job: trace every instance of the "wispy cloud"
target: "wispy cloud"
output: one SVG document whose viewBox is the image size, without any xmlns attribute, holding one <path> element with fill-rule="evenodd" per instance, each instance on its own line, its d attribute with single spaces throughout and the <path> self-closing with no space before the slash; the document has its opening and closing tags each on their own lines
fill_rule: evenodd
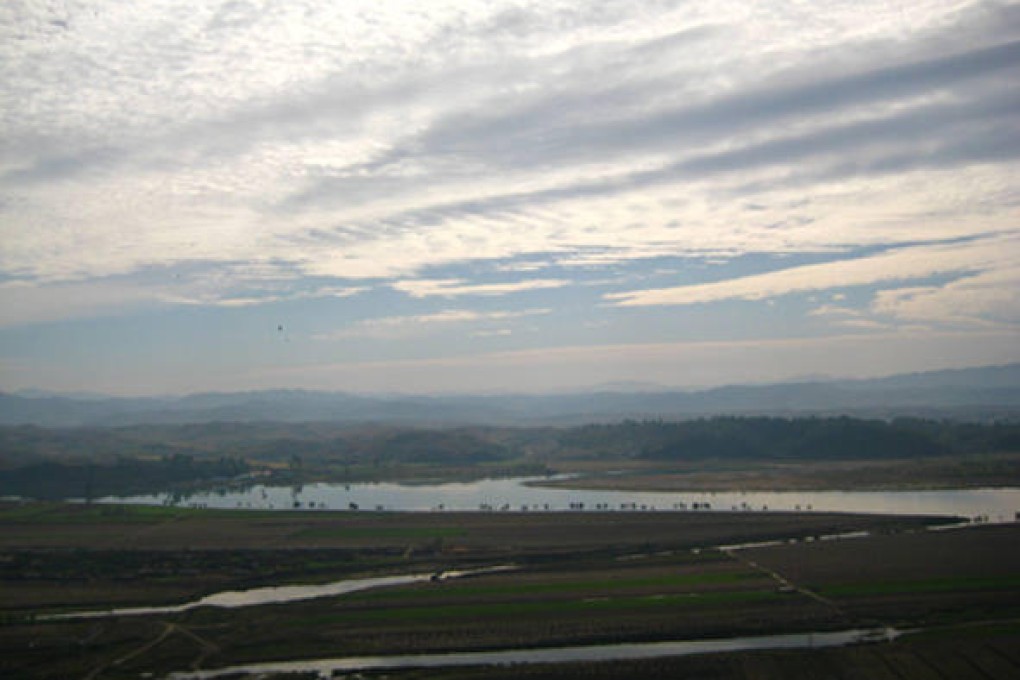
<svg viewBox="0 0 1020 680">
<path fill-rule="evenodd" d="M 185 292 L 164 292 L 161 297 L 167 302 L 186 305 L 224 307 L 244 307 L 291 301 L 327 298 L 347 298 L 363 292 L 368 289 L 361 287 L 342 287 L 326 286 L 308 290 L 296 291 L 290 290 L 283 293 L 277 293 L 266 291 L 259 295 L 235 295 L 205 291 Z"/>
<path fill-rule="evenodd" d="M 591 2 L 443 4 L 406 12 L 397 5 L 351 2 L 341 8 L 309 0 L 270 10 L 241 1 L 226 8 L 200 2 L 186 15 L 158 3 L 138 12 L 12 8 L 3 22 L 0 77 L 10 107 L 0 122 L 0 190 L 8 199 L 0 269 L 30 278 L 102 277 L 181 260 L 220 262 L 271 256 L 296 264 L 295 281 L 305 274 L 365 278 L 416 275 L 430 266 L 542 252 L 585 258 L 584 248 L 602 247 L 604 262 L 681 250 L 750 252 L 817 247 L 828 238 L 845 245 L 876 238 L 857 212 L 857 230 L 838 227 L 838 218 L 815 215 L 812 227 L 780 232 L 730 217 L 717 192 L 758 182 L 769 189 L 743 190 L 765 208 L 758 224 L 775 224 L 789 217 L 770 198 L 786 184 L 826 191 L 831 183 L 858 177 L 879 178 L 900 208 L 955 196 L 957 206 L 989 202 L 987 178 L 947 194 L 938 181 L 907 187 L 897 174 L 1015 162 L 1018 154 L 1010 73 L 1020 59 L 1018 9 L 993 3 L 913 3 L 908 13 L 879 2 L 858 3 L 853 10 L 770 8 L 728 1 L 710 11 L 652 2 L 612 10 Z M 887 243 L 918 238 L 922 228 L 884 234 Z M 678 191 L 691 199 L 679 209 L 662 203 Z"/>
<path fill-rule="evenodd" d="M 954 323 L 969 325 L 1020 327 L 1020 266 L 1015 266 L 984 272 L 952 281 L 942 286 L 930 286 L 912 287 L 879 291 L 872 306 L 874 313 L 908 321 Z"/>
<path fill-rule="evenodd" d="M 859 316 L 863 313 L 857 309 L 842 306 L 826 304 L 808 311 L 809 316 L 830 317 L 854 317 Z"/>
<path fill-rule="evenodd" d="M 436 296 L 443 297 L 474 296 L 499 296 L 520 292 L 556 288 L 569 285 L 570 281 L 561 279 L 536 279 L 504 283 L 486 283 L 470 284 L 461 279 L 419 279 L 400 281 L 391 284 L 393 288 L 416 298 L 420 298 Z"/>
<path fill-rule="evenodd" d="M 503 322 L 517 318 L 549 314 L 551 309 L 531 309 L 516 311 L 490 311 L 486 312 L 461 309 L 453 309 L 427 314 L 373 318 L 363 320 L 348 327 L 312 336 L 316 340 L 334 340 L 363 337 L 374 338 L 398 338 L 431 333 L 438 328 L 495 321 Z M 509 329 L 484 329 L 472 331 L 471 335 L 481 337 L 485 335 L 509 334 Z"/>
<path fill-rule="evenodd" d="M 673 306 L 711 303 L 726 300 L 762 300 L 790 294 L 871 285 L 878 283 L 919 279 L 945 274 L 957 274 L 1015 266 L 1020 256 L 1020 239 L 1012 236 L 1002 236 L 961 243 L 930 245 L 902 248 L 870 256 L 789 268 L 762 274 L 704 284 L 607 294 L 605 298 L 618 306 Z"/>
<path fill-rule="evenodd" d="M 626 316 L 631 340 L 675 339 L 715 318 L 710 335 L 743 339 L 798 331 L 878 333 L 881 325 L 988 330 L 1016 322 L 1017 189 L 1020 155 L 1016 74 L 1020 64 L 1020 5 L 996 0 L 816 3 L 529 0 L 450 2 L 295 0 L 285 3 L 153 0 L 139 5 L 0 2 L 0 327 L 33 327 L 35 343 L 0 336 L 0 352 L 69 354 L 55 322 L 121 314 L 146 328 L 167 309 L 193 320 L 207 312 L 224 322 L 194 330 L 212 347 L 231 323 L 257 322 L 263 306 L 325 336 L 331 319 L 365 319 L 336 332 L 395 339 L 378 345 L 378 354 L 435 355 L 445 350 L 438 331 L 423 340 L 410 329 L 454 329 L 513 349 L 575 342 L 578 328 L 615 338 Z M 495 298 L 552 310 L 535 334 L 488 313 Z M 813 302 L 814 314 L 790 296 L 848 290 L 844 315 Z M 731 300 L 761 301 L 756 330 L 727 312 Z M 294 359 L 252 348 L 229 357 L 253 363 Z M 207 375 L 229 353 L 195 352 Z M 323 362 L 332 348 L 321 342 L 311 348 Z M 436 312 L 437 299 L 459 307 Z M 41 355 L 27 365 L 54 364 Z"/>
<path fill-rule="evenodd" d="M 306 300 L 350 298 L 366 291 L 364 287 L 319 286 L 296 290 L 291 286 L 267 285 L 268 281 L 262 281 L 260 285 L 249 284 L 240 288 L 233 278 L 226 279 L 232 286 L 221 286 L 216 282 L 225 283 L 218 277 L 200 276 L 179 278 L 165 276 L 160 280 L 140 280 L 127 277 L 112 277 L 101 280 L 78 282 L 37 283 L 17 280 L 0 283 L 0 327 L 13 327 L 73 319 L 123 316 L 151 309 L 167 310 L 176 307 L 243 308 L 276 303 Z"/>
<path fill-rule="evenodd" d="M 482 330 L 471 332 L 471 337 L 478 338 L 501 337 L 506 337 L 512 335 L 513 331 L 508 328 L 498 328 L 500 329 Z"/>
</svg>

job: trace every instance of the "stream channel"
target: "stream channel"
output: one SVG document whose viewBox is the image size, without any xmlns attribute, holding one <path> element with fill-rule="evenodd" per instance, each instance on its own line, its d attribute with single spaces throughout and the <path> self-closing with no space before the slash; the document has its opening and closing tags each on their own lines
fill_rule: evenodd
<svg viewBox="0 0 1020 680">
<path fill-rule="evenodd" d="M 331 678 L 334 672 L 350 672 L 389 669 L 544 663 L 587 662 L 646 659 L 712 653 L 775 649 L 816 648 L 843 646 L 858 643 L 891 641 L 902 633 L 892 628 L 879 628 L 716 639 L 614 644 L 552 648 L 539 648 L 496 651 L 334 658 L 242 665 L 217 669 L 175 672 L 170 675 L 171 680 L 210 680 L 223 677 L 272 673 L 316 673 L 323 678 Z"/>
<path fill-rule="evenodd" d="M 411 574 L 344 580 L 323 584 L 263 587 L 246 590 L 218 592 L 180 605 L 123 608 L 63 613 L 43 616 L 41 620 L 61 620 L 178 613 L 206 606 L 226 608 L 235 608 L 271 604 L 278 604 L 310 599 L 343 595 L 368 589 L 432 581 L 439 581 L 511 570 L 516 568 L 508 565 L 469 570 Z"/>
</svg>

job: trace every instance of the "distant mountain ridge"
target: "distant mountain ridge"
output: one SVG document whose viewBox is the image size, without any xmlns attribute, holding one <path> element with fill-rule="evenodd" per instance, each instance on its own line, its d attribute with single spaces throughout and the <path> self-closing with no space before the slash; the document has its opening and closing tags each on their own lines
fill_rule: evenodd
<svg viewBox="0 0 1020 680">
<path fill-rule="evenodd" d="M 230 393 L 200 393 L 180 397 L 106 398 L 97 395 L 67 396 L 32 392 L 32 396 L 0 392 L 0 425 L 31 425 L 54 427 L 273 421 L 286 422 L 385 422 L 426 425 L 467 424 L 572 424 L 646 418 L 679 419 L 713 415 L 851 415 L 873 417 L 912 416 L 966 420 L 1020 419 L 1020 363 L 1007 365 L 917 373 L 862 380 L 835 380 L 757 385 L 737 385 L 694 391 L 682 391 L 650 385 L 647 390 L 635 390 L 636 384 L 606 386 L 598 390 L 545 395 L 372 396 L 337 392 L 282 390 Z"/>
<path fill-rule="evenodd" d="M 960 369 L 948 369 L 936 371 L 901 374 L 880 378 L 861 380 L 838 380 L 833 382 L 840 385 L 847 386 L 862 385 L 872 387 L 908 388 L 937 388 L 942 387 L 965 388 L 1017 388 L 1020 384 L 1020 363 Z"/>
</svg>

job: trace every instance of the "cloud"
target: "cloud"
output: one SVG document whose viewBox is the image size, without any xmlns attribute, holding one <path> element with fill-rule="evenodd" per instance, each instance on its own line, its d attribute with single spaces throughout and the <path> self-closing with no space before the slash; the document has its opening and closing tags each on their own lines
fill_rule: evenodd
<svg viewBox="0 0 1020 680">
<path fill-rule="evenodd" d="M 606 299 L 620 307 L 693 305 L 729 300 L 764 300 L 790 294 L 871 285 L 884 282 L 912 280 L 947 274 L 959 274 L 984 270 L 994 270 L 1016 262 L 1020 241 L 1014 236 L 1003 236 L 962 243 L 931 245 L 901 248 L 870 256 L 789 268 L 767 273 L 703 284 L 607 294 Z"/>
<path fill-rule="evenodd" d="M 859 310 L 847 307 L 832 305 L 823 305 L 808 312 L 809 316 L 834 317 L 854 317 L 859 316 L 863 313 Z"/>
<path fill-rule="evenodd" d="M 414 208 L 401 215 L 400 219 L 487 214 L 595 197 L 614 196 L 687 181 L 701 182 L 712 175 L 780 171 L 785 174 L 768 178 L 773 187 L 864 175 L 875 176 L 917 169 L 943 169 L 976 163 L 1003 162 L 1020 159 L 1020 139 L 1013 122 L 1020 98 L 1011 92 L 999 93 L 996 88 L 967 103 L 940 101 L 915 105 L 903 110 L 859 120 L 820 125 L 806 131 L 717 151 L 691 155 L 678 161 L 647 169 L 592 173 L 563 183 L 531 190 L 483 194 L 469 200 Z M 613 154 L 613 149 L 600 148 L 607 140 L 599 137 L 572 145 L 587 154 Z M 664 128 L 648 143 L 659 148 L 675 143 L 674 132 Z M 344 195 L 346 180 L 330 181 L 324 192 L 338 198 Z M 633 135 L 624 135 L 632 152 L 639 147 Z M 1020 64 L 1020 43 L 1010 53 L 1016 53 L 1015 63 Z M 378 190 L 384 192 L 385 181 L 379 177 Z M 800 165 L 805 161 L 815 161 L 806 170 Z M 518 146 L 530 148 L 524 141 Z"/>
<path fill-rule="evenodd" d="M 313 336 L 314 340 L 334 340 L 365 337 L 370 338 L 398 338 L 425 334 L 433 331 L 438 327 L 444 327 L 472 323 L 499 321 L 539 315 L 550 314 L 551 309 L 532 309 L 517 311 L 493 311 L 487 312 L 462 309 L 451 309 L 427 314 L 372 318 L 363 320 L 349 327 Z M 484 334 L 509 334 L 509 330 L 483 330 L 471 332 L 471 335 L 480 337 Z"/>
<path fill-rule="evenodd" d="M 916 102 L 916 98 L 953 90 L 960 92 L 985 82 L 994 91 L 1001 82 L 996 76 L 1020 64 L 1020 43 L 1012 42 L 954 54 L 927 55 L 923 61 L 902 65 L 884 65 L 857 73 L 790 83 L 807 75 L 800 72 L 778 75 L 747 91 L 710 97 L 706 101 L 658 110 L 646 108 L 606 122 L 588 112 L 590 107 L 599 103 L 589 89 L 579 90 L 572 99 L 560 96 L 538 99 L 529 110 L 512 107 L 474 116 L 452 115 L 450 121 L 440 121 L 407 145 L 418 154 L 456 154 L 497 166 L 547 165 L 553 163 L 586 162 L 649 150 L 678 152 L 716 142 L 721 138 L 737 139 L 776 128 L 776 124 L 793 117 L 801 128 L 805 122 L 834 122 L 865 112 L 883 112 L 879 104 Z M 664 82 L 648 83 L 648 90 L 633 93 L 636 99 L 649 100 L 652 89 L 664 87 Z M 687 165 L 692 170 L 718 165 L 701 162 Z M 916 132 L 924 110 L 912 114 Z M 922 131 L 932 123 L 926 119 Z"/>
<path fill-rule="evenodd" d="M 400 281 L 390 284 L 395 289 L 408 294 L 413 297 L 420 298 L 437 296 L 444 297 L 475 296 L 500 296 L 520 292 L 562 287 L 570 284 L 570 281 L 561 279 L 536 279 L 505 283 L 491 283 L 469 284 L 462 279 L 418 279 Z"/>
<path fill-rule="evenodd" d="M 875 333 L 874 324 L 1000 328 L 1014 318 L 1017 187 L 1020 159 L 1016 74 L 1020 64 L 1020 7 L 1016 3 L 860 0 L 851 4 L 570 0 L 425 3 L 305 0 L 271 4 L 248 0 L 98 4 L 73 0 L 61 3 L 0 3 L 0 252 L 0 324 L 12 326 L 100 315 L 129 315 L 144 327 L 170 308 L 208 308 L 217 319 L 251 318 L 268 303 L 307 319 L 340 306 L 349 320 L 380 315 L 337 332 L 412 337 L 413 329 L 456 329 L 515 348 L 553 345 L 583 327 L 613 333 L 625 306 L 642 306 L 648 325 L 628 332 L 660 338 L 703 312 L 663 307 L 760 299 L 775 305 L 756 330 L 734 319 L 712 332 L 737 337 L 791 333 L 789 322 Z M 523 333 L 508 319 L 463 317 L 484 311 L 436 310 L 435 301 L 477 302 L 510 294 L 552 311 L 539 333 Z M 811 302 L 816 314 L 793 318 L 780 296 L 867 286 L 874 300 Z M 412 341 L 376 344 L 404 357 L 441 353 L 444 346 Z M 238 362 L 294 361 L 253 351 L 230 354 Z M 204 381 L 220 359 L 197 349 Z M 0 338 L 0 351 L 29 352 L 25 345 Z M 402 317 L 369 306 L 396 300 Z M 760 262 L 772 262 L 777 271 L 749 276 Z M 303 300 L 348 297 L 341 305 Z M 725 319 L 726 305 L 704 316 Z"/>
<path fill-rule="evenodd" d="M 415 275 L 435 265 L 537 253 L 584 257 L 584 248 L 601 246 L 606 262 L 678 251 L 813 249 L 833 230 L 830 217 L 810 229 L 771 235 L 728 219 L 721 192 L 743 185 L 752 197 L 766 199 L 785 183 L 807 194 L 843 179 L 1011 162 L 1018 157 L 1008 82 L 1019 57 L 1017 8 L 980 2 L 960 9 L 933 1 L 898 10 L 877 2 L 827 14 L 823 26 L 812 12 L 731 2 L 709 11 L 682 4 L 647 2 L 610 10 L 599 3 L 436 5 L 411 13 L 375 3 L 326 4 L 309 0 L 268 9 L 240 2 L 226 10 L 199 2 L 188 13 L 155 3 L 144 12 L 23 7 L 11 12 L 0 52 L 0 81 L 12 106 L 0 120 L 0 190 L 10 208 L 0 235 L 0 270 L 33 278 L 102 277 L 182 260 L 233 261 L 269 255 L 298 265 L 294 281 L 305 275 L 366 278 Z M 973 185 L 955 195 L 958 206 L 988 202 L 988 186 Z M 929 203 L 937 191 L 916 188 L 903 202 Z M 662 195 L 688 195 L 691 206 L 666 208 Z M 644 207 L 645 216 L 604 208 L 608 202 Z M 780 209 L 763 210 L 762 220 L 781 221 Z M 862 227 L 856 242 L 877 238 Z"/>
<path fill-rule="evenodd" d="M 983 326 L 1008 325 L 1015 327 L 1020 325 L 1020 265 L 961 278 L 941 286 L 923 286 L 878 291 L 871 309 L 876 313 L 906 321 L 952 323 Z"/>
<path fill-rule="evenodd" d="M 166 292 L 161 296 L 164 301 L 185 305 L 224 307 L 246 307 L 288 301 L 328 298 L 346 298 L 365 292 L 368 288 L 360 287 L 342 287 L 327 286 L 309 290 L 293 291 L 278 293 L 264 291 L 257 295 L 236 295 L 226 294 L 222 291 L 214 292 L 193 292 L 189 293 L 173 292 Z"/>
<path fill-rule="evenodd" d="M 512 329 L 505 328 L 475 331 L 470 334 L 470 337 L 475 338 L 502 337 L 506 337 L 512 335 L 513 333 Z"/>
<path fill-rule="evenodd" d="M 270 286 L 263 281 L 256 285 L 252 279 L 243 289 L 222 285 L 225 281 L 218 276 L 187 275 L 183 278 L 165 276 L 160 280 L 140 280 L 127 277 L 113 277 L 97 281 L 40 284 L 17 280 L 0 283 L 0 328 L 23 326 L 64 320 L 123 316 L 138 312 L 186 307 L 236 308 L 299 300 L 352 297 L 366 291 L 364 287 L 317 286 L 295 291 L 291 286 Z M 237 283 L 227 276 L 231 284 Z"/>
</svg>

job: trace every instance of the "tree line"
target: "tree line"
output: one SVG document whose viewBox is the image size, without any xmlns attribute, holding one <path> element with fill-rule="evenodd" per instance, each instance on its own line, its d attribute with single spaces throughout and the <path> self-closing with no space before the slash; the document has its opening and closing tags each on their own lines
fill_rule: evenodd
<svg viewBox="0 0 1020 680">
<path fill-rule="evenodd" d="M 358 469 L 378 470 L 386 466 L 453 467 L 458 469 L 517 470 L 528 465 L 544 468 L 567 458 L 679 461 L 712 459 L 801 461 L 891 459 L 1020 451 L 1020 423 L 979 424 L 915 419 L 871 420 L 846 417 L 716 417 L 685 421 L 635 420 L 568 428 L 415 428 L 377 425 L 346 428 L 335 424 L 224 423 L 118 428 L 47 429 L 32 426 L 0 427 L 0 494 L 43 498 L 88 497 L 160 491 L 237 477 L 255 466 L 276 462 L 276 471 L 287 470 L 292 477 L 347 478 Z"/>
<path fill-rule="evenodd" d="M 114 462 L 102 464 L 90 463 L 48 461 L 0 471 L 0 495 L 18 496 L 46 500 L 77 498 L 88 500 L 104 496 L 156 492 L 177 486 L 222 479 L 231 479 L 249 471 L 249 466 L 244 460 L 226 456 L 213 459 L 197 459 L 192 456 L 176 454 L 153 460 L 130 458 L 118 458 Z"/>
<path fill-rule="evenodd" d="M 1010 423 L 976 424 L 914 419 L 868 420 L 845 417 L 820 418 L 716 417 L 678 422 L 650 421 L 627 421 L 617 424 L 595 424 L 569 430 L 562 435 L 560 442 L 564 450 L 587 453 L 601 457 L 623 457 L 666 460 L 721 458 L 748 460 L 816 460 L 901 458 L 1020 451 L 1020 425 Z"/>
</svg>

